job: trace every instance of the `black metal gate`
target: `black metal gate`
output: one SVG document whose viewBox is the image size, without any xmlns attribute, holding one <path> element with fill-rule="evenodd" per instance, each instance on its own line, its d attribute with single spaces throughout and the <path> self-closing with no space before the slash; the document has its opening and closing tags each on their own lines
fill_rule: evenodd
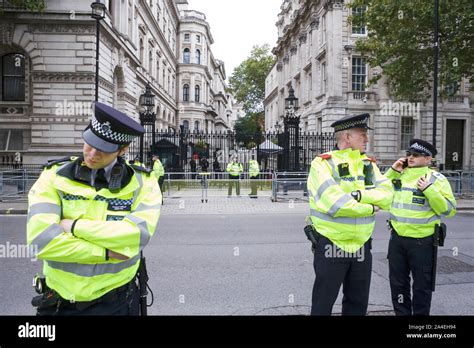
<svg viewBox="0 0 474 348">
<path fill-rule="evenodd" d="M 183 172 L 194 171 L 195 165 L 199 166 L 201 160 L 205 157 L 209 163 L 209 171 L 217 172 L 225 171 L 228 163 L 235 157 L 244 164 L 244 170 L 247 160 L 254 156 L 259 161 L 262 171 L 308 171 L 312 161 L 318 154 L 332 150 L 335 144 L 334 133 L 301 133 L 294 129 L 286 132 L 272 132 L 256 134 L 254 141 L 246 145 L 242 143 L 237 143 L 235 133 L 230 131 L 226 132 L 179 132 L 156 132 L 154 143 L 148 131 L 144 138 L 144 163 L 149 166 L 152 154 L 158 154 L 167 172 Z M 140 147 L 138 138 L 130 147 L 129 159 L 139 158 Z"/>
</svg>

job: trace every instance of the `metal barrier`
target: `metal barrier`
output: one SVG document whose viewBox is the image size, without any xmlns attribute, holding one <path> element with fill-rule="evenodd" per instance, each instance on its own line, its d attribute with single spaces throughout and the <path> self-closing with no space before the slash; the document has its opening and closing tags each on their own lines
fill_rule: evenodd
<svg viewBox="0 0 474 348">
<path fill-rule="evenodd" d="M 307 180 L 308 174 L 307 172 L 275 172 L 274 175 L 272 189 L 272 201 L 276 202 L 279 199 L 289 200 L 292 199 L 304 200 L 308 200 Z"/>
<path fill-rule="evenodd" d="M 251 178 L 248 172 L 241 173 L 240 179 L 233 179 L 227 172 L 211 172 L 207 173 L 191 172 L 177 172 L 173 173 L 166 173 L 162 190 L 165 198 L 179 199 L 180 198 L 201 198 L 201 201 L 206 201 L 213 197 L 222 197 L 229 196 L 246 197 L 256 192 L 256 197 L 272 197 L 273 178 L 273 174 L 265 172 L 260 174 L 255 178 Z"/>
<path fill-rule="evenodd" d="M 40 173 L 36 171 L 29 171 L 25 169 L 17 169 L 13 170 L 0 171 L 0 201 L 26 200 L 29 191 L 38 178 Z"/>
</svg>

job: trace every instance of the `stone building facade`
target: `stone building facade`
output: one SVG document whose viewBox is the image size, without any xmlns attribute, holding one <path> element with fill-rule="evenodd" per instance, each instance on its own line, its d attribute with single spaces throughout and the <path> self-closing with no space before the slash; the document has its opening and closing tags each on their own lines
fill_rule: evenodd
<svg viewBox="0 0 474 348">
<path fill-rule="evenodd" d="M 289 86 L 293 86 L 300 105 L 298 114 L 301 118 L 300 128 L 305 131 L 332 132 L 331 123 L 345 115 L 368 112 L 371 116 L 371 126 L 375 129 L 369 133 L 370 139 L 369 152 L 373 154 L 383 163 L 388 164 L 403 154 L 411 137 L 420 137 L 431 141 L 433 124 L 432 117 L 432 102 L 421 104 L 397 102 L 392 98 L 384 76 L 376 85 L 367 87 L 366 83 L 375 75 L 383 73 L 379 67 L 370 67 L 363 56 L 355 50 L 355 41 L 366 37 L 367 27 L 353 27 L 347 22 L 351 11 L 342 0 L 283 0 L 276 24 L 278 31 L 278 40 L 273 50 L 276 62 L 266 79 L 265 118 L 267 130 L 276 130 L 283 122 L 284 112 L 284 100 L 288 95 Z M 462 81 L 459 91 L 448 99 L 438 101 L 437 135 L 438 161 L 446 169 L 459 169 L 473 166 L 474 157 L 474 128 L 472 124 L 474 113 L 474 94 L 469 92 L 468 81 Z"/>
<path fill-rule="evenodd" d="M 0 20 L 0 164 L 19 160 L 23 163 L 44 163 L 46 159 L 59 157 L 81 152 L 82 142 L 81 135 L 91 116 L 90 106 L 95 97 L 95 67 L 96 21 L 91 18 L 91 1 L 47 0 L 45 13 L 39 14 L 8 5 Z M 225 106 L 221 109 L 218 104 L 219 94 L 225 95 L 225 73 L 223 63 L 213 58 L 211 49 L 212 39 L 208 24 L 205 32 L 202 26 L 190 28 L 186 12 L 179 12 L 188 4 L 186 0 L 109 0 L 104 2 L 107 8 L 105 19 L 100 22 L 99 101 L 114 106 L 137 120 L 139 116 L 139 98 L 148 83 L 155 96 L 156 130 L 178 130 L 185 120 L 199 121 L 203 130 L 207 121 L 209 129 L 230 127 Z M 203 48 L 202 65 L 183 68 L 182 46 L 184 37 L 183 27 L 202 32 Z M 194 83 L 202 83 L 202 111 L 199 115 L 182 102 L 182 82 L 192 74 Z"/>
</svg>

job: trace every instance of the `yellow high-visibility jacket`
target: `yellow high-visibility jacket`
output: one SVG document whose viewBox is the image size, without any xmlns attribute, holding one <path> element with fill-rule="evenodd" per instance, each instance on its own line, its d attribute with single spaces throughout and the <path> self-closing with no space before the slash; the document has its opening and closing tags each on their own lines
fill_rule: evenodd
<svg viewBox="0 0 474 348">
<path fill-rule="evenodd" d="M 360 249 L 371 236 L 375 224 L 374 205 L 388 210 L 392 201 L 393 193 L 391 182 L 381 174 L 374 160 L 354 149 L 348 149 L 331 151 L 315 158 L 312 163 L 307 184 L 310 195 L 309 200 L 312 224 L 318 232 L 328 238 L 337 246 L 347 252 L 353 253 Z M 361 191 L 361 199 L 359 203 L 351 195 L 351 191 Z"/>
<path fill-rule="evenodd" d="M 122 179 L 120 191 L 114 194 L 106 187 L 92 187 L 89 183 L 78 178 L 75 174 L 79 166 L 84 166 L 81 158 L 72 159 L 66 162 L 55 164 L 44 170 L 28 194 L 29 204 L 27 227 L 27 242 L 31 245 L 37 245 L 39 258 L 44 261 L 43 270 L 47 285 L 58 292 L 62 298 L 72 301 L 91 301 L 131 281 L 137 272 L 140 260 L 140 253 L 147 244 L 156 231 L 161 207 L 161 195 L 156 178 L 145 169 L 141 171 L 118 158 L 126 173 Z M 59 224 L 62 219 L 77 220 L 72 233 L 64 232 Z M 126 261 L 106 258 L 106 249 L 129 257 Z"/>
<path fill-rule="evenodd" d="M 390 210 L 390 220 L 393 227 L 400 236 L 416 238 L 421 238 L 429 236 L 433 234 L 435 225 L 441 223 L 441 216 L 448 217 L 454 216 L 456 212 L 456 201 L 453 195 L 451 187 L 446 177 L 428 167 L 423 167 L 419 168 L 405 168 L 402 174 L 390 168 L 386 173 L 385 176 L 392 181 L 394 188 L 394 198 Z M 425 177 L 431 184 L 422 192 L 417 187 L 417 182 L 421 177 Z"/>
</svg>

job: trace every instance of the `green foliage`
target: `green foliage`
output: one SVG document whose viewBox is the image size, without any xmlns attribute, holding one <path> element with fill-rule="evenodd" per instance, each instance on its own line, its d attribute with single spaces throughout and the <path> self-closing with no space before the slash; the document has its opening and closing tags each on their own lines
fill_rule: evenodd
<svg viewBox="0 0 474 348">
<path fill-rule="evenodd" d="M 236 135 L 236 139 L 237 143 L 243 143 L 246 148 L 250 149 L 256 146 L 256 145 L 260 140 L 261 136 L 262 126 L 264 122 L 264 113 L 252 113 L 247 115 L 247 116 L 239 119 L 236 123 L 234 128 Z"/>
<path fill-rule="evenodd" d="M 229 79 L 230 84 L 230 88 L 236 99 L 239 103 L 243 103 L 243 108 L 246 114 L 264 112 L 263 101 L 265 97 L 265 80 L 274 63 L 274 58 L 270 51 L 270 46 L 266 44 L 261 46 L 254 46 L 248 58 L 242 62 L 239 66 L 235 68 L 232 75 Z"/>
<path fill-rule="evenodd" d="M 7 7 L 16 8 L 14 7 L 21 9 L 25 8 L 27 10 L 37 12 L 42 12 L 44 11 L 46 7 L 45 0 L 7 0 L 4 7 L 9 8 Z M 0 9 L 0 14 L 3 14 L 2 9 Z"/>
<path fill-rule="evenodd" d="M 390 0 L 354 0 L 348 7 L 366 7 L 367 11 L 360 15 L 354 15 L 350 20 L 355 25 L 368 25 L 368 37 L 357 41 L 356 50 L 368 57 L 368 63 L 373 67 L 382 66 L 384 76 L 388 77 L 392 95 L 401 100 L 418 101 L 426 101 L 432 94 L 432 88 L 434 60 L 434 0 L 414 0 L 410 1 Z M 446 95 L 446 88 L 450 83 L 454 85 L 463 78 L 469 78 L 472 86 L 474 81 L 474 20 L 474 0 L 440 0 L 439 17 L 440 21 L 439 30 L 440 46 L 439 77 L 440 86 L 444 87 L 441 94 Z M 370 84 L 375 83 L 381 76 L 371 79 Z"/>
</svg>

